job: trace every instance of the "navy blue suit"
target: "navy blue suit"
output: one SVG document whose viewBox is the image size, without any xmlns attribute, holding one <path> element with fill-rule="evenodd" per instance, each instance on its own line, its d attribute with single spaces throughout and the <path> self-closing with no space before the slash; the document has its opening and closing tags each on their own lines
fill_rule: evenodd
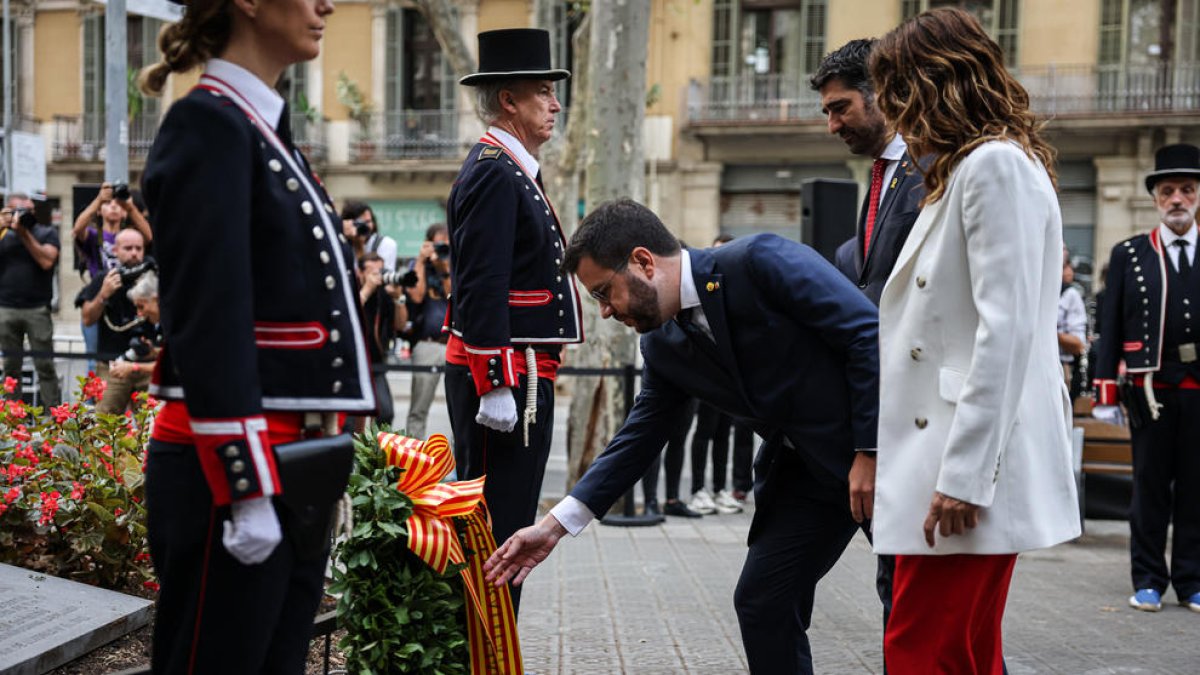
<svg viewBox="0 0 1200 675">
<path fill-rule="evenodd" d="M 595 514 L 602 514 L 641 476 L 660 451 L 672 427 L 669 423 L 693 396 L 728 414 L 766 439 L 756 461 L 756 511 L 749 535 L 749 552 L 734 600 L 751 669 L 754 673 L 811 673 L 811 657 L 806 636 L 816 582 L 832 567 L 858 527 L 849 512 L 848 475 L 857 448 L 875 448 L 878 401 L 877 311 L 868 299 L 812 248 L 767 233 L 741 238 L 716 249 L 690 251 L 693 278 L 716 344 L 673 320 L 641 338 L 645 364 L 642 388 L 625 424 L 571 492 Z"/>
</svg>

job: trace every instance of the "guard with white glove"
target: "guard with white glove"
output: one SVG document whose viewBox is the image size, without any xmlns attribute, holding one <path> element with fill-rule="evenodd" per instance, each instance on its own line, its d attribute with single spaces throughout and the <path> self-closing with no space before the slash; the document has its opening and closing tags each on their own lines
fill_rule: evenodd
<svg viewBox="0 0 1200 675">
<path fill-rule="evenodd" d="M 232 556 L 244 565 L 256 565 L 262 563 L 271 555 L 282 540 L 281 526 L 270 497 L 264 496 L 231 503 L 231 519 L 224 523 L 223 545 Z"/>
<path fill-rule="evenodd" d="M 1098 420 L 1109 424 L 1120 425 L 1124 425 L 1124 415 L 1119 405 L 1098 405 L 1093 407 L 1092 412 L 1092 417 Z"/>
<path fill-rule="evenodd" d="M 478 411 L 475 420 L 479 424 L 494 430 L 506 433 L 513 431 L 517 421 L 517 406 L 512 390 L 506 386 L 489 391 L 480 398 Z"/>
</svg>

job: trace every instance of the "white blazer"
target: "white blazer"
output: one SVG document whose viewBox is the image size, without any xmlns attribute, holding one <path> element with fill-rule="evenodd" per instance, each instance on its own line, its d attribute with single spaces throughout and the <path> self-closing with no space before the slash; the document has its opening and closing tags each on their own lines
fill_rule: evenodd
<svg viewBox="0 0 1200 675">
<path fill-rule="evenodd" d="M 1070 403 L 1059 361 L 1056 326 L 1062 255 L 1061 218 L 1055 191 L 1044 168 L 1013 142 L 993 140 L 976 148 L 951 172 L 943 198 L 925 207 L 916 221 L 882 293 L 880 308 L 880 405 L 874 526 L 874 551 L 887 554 L 1001 554 L 1048 547 L 1081 534 L 1069 439 Z M 933 550 L 924 541 L 923 524 L 935 491 L 981 506 L 979 526 L 964 535 L 937 536 Z"/>
</svg>

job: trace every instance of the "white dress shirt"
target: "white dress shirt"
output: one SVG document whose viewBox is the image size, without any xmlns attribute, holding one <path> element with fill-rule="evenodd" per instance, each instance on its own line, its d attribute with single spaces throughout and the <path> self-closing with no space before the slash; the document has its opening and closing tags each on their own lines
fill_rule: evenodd
<svg viewBox="0 0 1200 675">
<path fill-rule="evenodd" d="M 888 161 L 884 172 L 882 185 L 877 206 L 881 205 L 899 166 L 901 159 L 907 150 L 907 144 L 899 133 L 893 135 L 891 140 L 878 158 Z"/>
<path fill-rule="evenodd" d="M 1176 241 L 1182 239 L 1188 242 L 1186 249 L 1189 263 L 1194 267 L 1198 235 L 1196 223 L 1193 223 L 1187 232 L 1181 237 L 1164 224 L 1159 225 L 1160 240 L 1176 271 L 1179 269 L 1179 260 L 1180 246 L 1174 245 Z"/>
<path fill-rule="evenodd" d="M 244 67 L 218 58 L 212 58 L 206 63 L 205 74 L 224 82 L 243 96 L 255 110 L 263 120 L 271 123 L 274 129 L 278 129 L 285 103 L 281 95 Z"/>
<path fill-rule="evenodd" d="M 502 143 L 514 156 L 530 176 L 537 177 L 540 169 L 539 162 L 528 151 L 520 141 L 509 133 L 495 126 L 490 126 L 487 133 Z"/>
</svg>

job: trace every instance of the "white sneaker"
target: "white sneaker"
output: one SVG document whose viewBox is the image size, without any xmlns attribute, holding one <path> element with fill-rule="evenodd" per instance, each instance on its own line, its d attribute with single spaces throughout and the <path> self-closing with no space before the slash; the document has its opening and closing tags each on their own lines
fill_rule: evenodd
<svg viewBox="0 0 1200 675">
<path fill-rule="evenodd" d="M 743 512 L 743 507 L 731 494 L 728 490 L 720 490 L 714 498 L 714 504 L 718 513 L 723 514 L 731 514 Z"/>
<path fill-rule="evenodd" d="M 712 514 L 717 512 L 717 507 L 707 490 L 702 488 L 702 489 L 694 493 L 688 505 L 690 509 L 699 513 L 706 515 Z"/>
</svg>

